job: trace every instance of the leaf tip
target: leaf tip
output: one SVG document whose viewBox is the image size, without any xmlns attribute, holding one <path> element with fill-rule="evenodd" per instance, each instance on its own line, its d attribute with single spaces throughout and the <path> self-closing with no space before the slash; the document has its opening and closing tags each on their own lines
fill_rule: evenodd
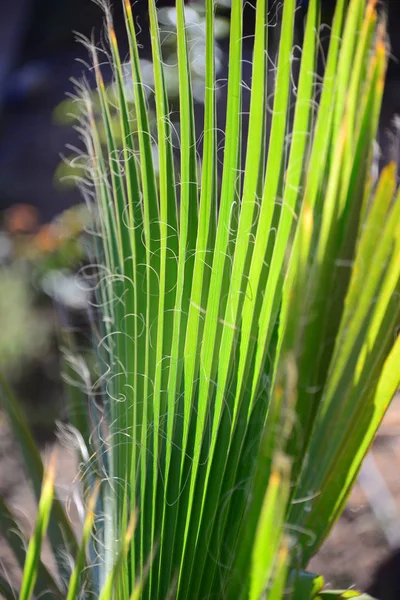
<svg viewBox="0 0 400 600">
<path fill-rule="evenodd" d="M 114 28 L 112 25 L 109 25 L 109 35 L 111 43 L 115 49 L 117 46 L 117 40 Z"/>
</svg>

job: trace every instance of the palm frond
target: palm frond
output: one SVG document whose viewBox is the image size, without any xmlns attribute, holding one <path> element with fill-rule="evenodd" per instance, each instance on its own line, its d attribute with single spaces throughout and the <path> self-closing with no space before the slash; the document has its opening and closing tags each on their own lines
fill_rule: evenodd
<svg viewBox="0 0 400 600">
<path fill-rule="evenodd" d="M 226 112 L 222 174 L 219 180 L 217 137 L 217 94 L 214 0 L 205 1 L 205 68 L 203 121 L 200 133 L 196 128 L 190 25 L 183 0 L 177 0 L 175 10 L 179 97 L 179 149 L 175 149 L 162 44 L 155 0 L 148 0 L 154 86 L 151 95 L 145 87 L 130 0 L 123 3 L 130 62 L 123 64 L 110 10 L 105 6 L 114 95 L 104 83 L 98 48 L 90 45 L 97 87 L 97 98 L 82 87 L 84 137 L 89 157 L 86 172 L 97 200 L 96 227 L 98 331 L 97 348 L 102 374 L 104 417 L 89 437 L 87 429 L 91 419 L 83 419 L 83 438 L 100 462 L 103 476 L 97 502 L 92 499 L 69 587 L 68 600 L 78 596 L 87 547 L 99 559 L 89 592 L 104 600 L 189 598 L 282 599 L 287 594 L 298 600 L 350 597 L 342 592 L 323 592 L 321 579 L 305 574 L 307 563 L 325 539 L 341 511 L 380 422 L 399 384 L 400 203 L 395 165 L 388 165 L 377 181 L 372 179 L 372 161 L 387 63 L 385 30 L 377 15 L 374 0 L 337 1 L 323 77 L 318 72 L 320 0 L 310 0 L 297 75 L 293 66 L 296 0 L 284 0 L 276 60 L 271 55 L 267 0 L 257 0 L 248 122 L 243 113 L 243 2 L 232 0 Z M 23 421 L 6 391 L 6 406 L 26 453 L 32 444 Z M 42 468 L 32 450 L 34 481 L 41 482 Z M 90 488 L 100 469 L 93 468 L 85 488 Z M 45 523 L 39 516 L 41 536 Z"/>
</svg>

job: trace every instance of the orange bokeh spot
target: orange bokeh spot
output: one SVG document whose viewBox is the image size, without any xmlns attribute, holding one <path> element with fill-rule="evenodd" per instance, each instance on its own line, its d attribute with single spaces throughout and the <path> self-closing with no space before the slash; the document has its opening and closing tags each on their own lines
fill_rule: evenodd
<svg viewBox="0 0 400 600">
<path fill-rule="evenodd" d="M 59 247 L 60 243 L 60 239 L 57 230 L 51 225 L 45 225 L 41 227 L 38 233 L 35 237 L 35 244 L 38 249 L 44 252 L 51 252 L 55 250 Z"/>
<path fill-rule="evenodd" d="M 8 209 L 5 213 L 4 222 L 5 229 L 10 233 L 14 234 L 25 233 L 32 233 L 37 228 L 38 222 L 38 211 L 34 206 L 27 204 L 16 204 Z"/>
</svg>

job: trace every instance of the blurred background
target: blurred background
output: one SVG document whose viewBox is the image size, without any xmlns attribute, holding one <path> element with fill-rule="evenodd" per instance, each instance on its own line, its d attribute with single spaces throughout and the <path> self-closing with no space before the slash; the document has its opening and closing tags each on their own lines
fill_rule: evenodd
<svg viewBox="0 0 400 600">
<path fill-rule="evenodd" d="M 82 234 L 88 222 L 86 210 L 74 181 L 69 164 L 62 159 L 73 154 L 72 148 L 79 143 L 69 115 L 75 108 L 66 95 L 73 93 L 72 77 L 80 79 L 87 56 L 85 49 L 76 42 L 74 31 L 99 38 L 103 17 L 101 8 L 90 0 L 0 0 L 0 368 L 12 383 L 21 399 L 43 451 L 56 441 L 56 421 L 65 420 L 62 380 L 63 360 L 58 350 L 61 329 L 76 333 L 77 352 L 86 352 L 90 346 L 86 312 L 89 292 L 78 272 L 85 259 L 85 240 Z M 400 400 L 395 399 L 362 471 L 344 514 L 328 541 L 310 567 L 324 574 L 327 581 L 338 587 L 368 588 L 381 600 L 400 599 L 400 427 Z M 395 159 L 400 164 L 400 100 L 400 0 L 385 0 L 381 5 L 382 13 L 386 14 L 391 42 L 391 55 L 379 134 L 380 162 Z M 35 504 L 25 480 L 16 448 L 0 410 L 0 491 L 9 502 L 25 514 L 28 528 Z M 66 495 L 75 473 L 75 462 L 65 447 L 59 453 L 59 490 Z M 136 0 L 134 11 L 143 29 L 141 36 L 144 58 L 150 56 L 146 27 L 146 0 Z M 220 7 L 221 21 L 221 63 L 227 50 L 225 23 L 229 23 L 229 0 L 225 0 Z M 245 50 L 251 57 L 251 36 L 255 12 L 249 4 L 245 10 Z M 124 40 L 120 4 L 116 0 L 114 14 L 123 49 Z M 324 19 L 328 21 L 334 9 L 335 0 L 322 0 Z M 299 39 L 307 1 L 299 0 Z M 245 64 L 245 79 L 250 80 L 251 67 Z M 0 561 L 7 562 L 0 539 Z M 160 9 L 174 3 L 158 0 Z M 224 97 L 222 93 L 219 110 L 223 112 Z"/>
</svg>

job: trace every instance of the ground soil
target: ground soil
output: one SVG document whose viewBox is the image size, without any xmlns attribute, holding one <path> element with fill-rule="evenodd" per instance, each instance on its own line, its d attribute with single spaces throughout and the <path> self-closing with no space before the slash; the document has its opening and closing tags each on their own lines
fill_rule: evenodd
<svg viewBox="0 0 400 600">
<path fill-rule="evenodd" d="M 311 571 L 324 574 L 327 583 L 335 587 L 353 587 L 363 590 L 368 588 L 380 563 L 396 549 L 400 547 L 399 526 L 400 496 L 400 400 L 398 396 L 393 402 L 381 426 L 365 466 L 353 490 L 343 514 L 331 533 L 330 537 L 309 565 Z"/>
</svg>

